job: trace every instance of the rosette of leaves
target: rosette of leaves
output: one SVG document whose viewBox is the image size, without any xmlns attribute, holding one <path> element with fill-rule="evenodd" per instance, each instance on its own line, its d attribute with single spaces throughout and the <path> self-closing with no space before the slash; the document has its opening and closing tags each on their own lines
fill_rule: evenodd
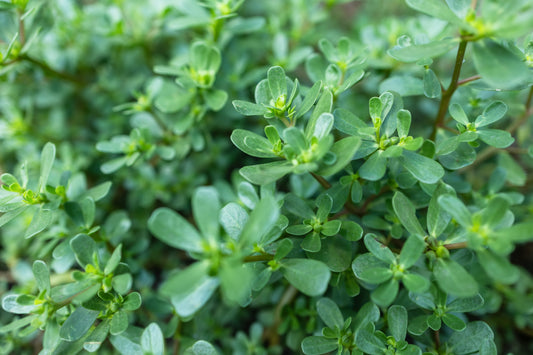
<svg viewBox="0 0 533 355">
<path fill-rule="evenodd" d="M 421 335 L 429 328 L 435 331 L 441 330 L 442 322 L 450 328 L 457 332 L 463 331 L 466 327 L 466 322 L 455 314 L 465 313 L 474 311 L 482 307 L 484 303 L 484 299 L 478 294 L 472 297 L 462 298 L 451 298 L 445 293 L 433 285 L 428 291 L 422 294 L 409 293 L 409 298 L 422 309 L 432 312 L 431 314 L 425 314 L 414 318 L 410 321 L 408 330 L 412 334 L 417 335 Z"/>
<path fill-rule="evenodd" d="M 325 194 L 320 195 L 315 201 L 317 209 L 316 213 L 300 198 L 292 194 L 287 194 L 285 198 L 284 208 L 294 215 L 304 219 L 301 224 L 293 224 L 286 229 L 287 233 L 299 236 L 303 236 L 304 238 L 300 245 L 303 250 L 314 253 L 319 252 L 322 246 L 321 240 L 326 238 L 336 236 L 341 230 L 341 226 L 348 232 L 343 234 L 348 241 L 356 241 L 360 239 L 362 235 L 362 228 L 354 222 L 347 220 L 343 221 L 336 219 L 328 220 L 332 208 L 333 200 L 329 195 Z M 349 250 L 349 246 L 345 245 L 344 247 Z"/>
<path fill-rule="evenodd" d="M 328 195 L 323 195 L 314 202 L 318 208 L 316 214 L 305 204 L 305 202 L 294 195 L 287 195 L 285 198 L 285 207 L 291 212 L 304 219 L 302 224 L 291 225 L 286 229 L 287 233 L 305 237 L 300 245 L 302 249 L 311 252 L 318 252 L 321 248 L 321 238 L 335 235 L 340 231 L 341 225 L 341 220 L 334 220 L 328 221 L 328 217 L 330 213 L 333 201 Z"/>
<path fill-rule="evenodd" d="M 338 41 L 336 46 L 327 39 L 322 39 L 317 43 L 326 60 L 317 54 L 308 57 L 305 64 L 306 71 L 310 78 L 315 82 L 323 82 L 324 88 L 332 92 L 334 98 L 350 88 L 363 78 L 365 72 L 361 68 L 365 60 L 360 51 L 352 40 L 346 37 L 341 37 Z"/>
<path fill-rule="evenodd" d="M 238 112 L 246 116 L 253 116 L 257 115 L 262 116 L 270 120 L 273 125 L 278 119 L 287 126 L 291 126 L 295 124 L 297 120 L 310 110 L 320 95 L 320 91 L 322 86 L 322 82 L 316 82 L 307 92 L 303 100 L 300 96 L 300 86 L 298 80 L 293 81 L 286 76 L 284 69 L 278 66 L 273 66 L 267 72 L 267 78 L 259 82 L 255 89 L 255 103 L 239 100 L 234 100 L 233 105 Z"/>
<path fill-rule="evenodd" d="M 423 276 L 410 270 L 422 255 L 426 247 L 424 240 L 418 235 L 411 235 L 404 244 L 399 255 L 394 253 L 386 246 L 378 241 L 375 234 L 367 234 L 364 239 L 365 245 L 370 252 L 359 255 L 353 262 L 352 268 L 357 278 L 368 284 L 379 285 L 371 293 L 371 300 L 380 306 L 387 307 L 395 300 L 399 290 L 399 282 L 401 281 L 408 290 L 417 293 L 423 292 L 428 289 L 430 282 Z"/>
<path fill-rule="evenodd" d="M 313 172 L 319 175 L 326 176 L 332 175 L 344 168 L 351 160 L 360 143 L 359 137 L 352 136 L 344 138 L 336 142 L 331 132 L 334 119 L 330 113 L 325 112 L 317 115 L 321 110 L 318 105 L 304 130 L 294 126 L 284 128 L 281 135 L 276 127 L 271 125 L 265 127 L 266 138 L 252 132 L 238 129 L 233 132 L 231 138 L 233 143 L 244 152 L 255 157 L 277 159 L 277 161 L 244 167 L 240 169 L 241 175 L 251 182 L 260 185 L 271 183 L 290 173 L 300 174 L 307 172 Z"/>
<path fill-rule="evenodd" d="M 289 259 L 281 261 L 292 249 L 292 245 L 284 247 L 279 246 L 274 256 L 263 251 L 263 245 L 271 243 L 279 237 L 281 230 L 278 226 L 279 208 L 272 195 L 265 196 L 257 203 L 250 214 L 236 203 L 230 203 L 222 208 L 217 190 L 211 187 L 202 187 L 195 191 L 192 202 L 192 209 L 199 231 L 182 217 L 170 209 L 161 208 L 153 212 L 148 223 L 150 230 L 158 239 L 171 246 L 187 251 L 197 262 L 185 269 L 174 273 L 161 286 L 160 293 L 169 297 L 179 316 L 187 318 L 191 316 L 204 305 L 220 285 L 225 299 L 245 305 L 249 302 L 252 289 L 261 289 L 268 281 L 273 271 L 280 270 L 288 281 L 304 293 L 314 295 L 323 293 L 331 276 L 328 267 L 319 261 L 304 259 Z M 270 265 L 257 276 L 250 262 L 268 260 Z M 315 272 L 305 277 L 310 269 Z M 224 233 L 220 233 L 220 224 L 224 229 Z M 273 229 L 277 230 L 272 234 Z"/>
<path fill-rule="evenodd" d="M 29 316 L 16 320 L 0 329 L 0 333 L 18 330 L 21 335 L 21 328 L 26 327 L 22 332 L 29 334 L 37 329 L 45 330 L 45 337 L 44 348 L 52 354 L 58 354 L 66 352 L 74 353 L 84 349 L 90 352 L 97 351 L 104 340 L 111 334 L 119 334 L 125 331 L 129 325 L 127 313 L 138 309 L 141 304 L 141 298 L 137 291 L 126 295 L 131 284 L 131 275 L 127 274 L 127 286 L 121 281 L 126 274 L 118 275 L 117 280 L 113 283 L 113 275 L 119 265 L 121 247 L 109 258 L 104 272 L 113 286 L 113 291 L 103 288 L 100 275 L 90 270 L 83 276 L 77 271 L 73 277 L 75 282 L 51 287 L 50 278 L 50 272 L 47 265 L 39 260 L 33 263 L 33 272 L 39 292 L 37 296 L 26 294 L 13 294 L 6 297 L 2 300 L 2 306 L 6 311 L 19 314 L 30 314 Z M 92 326 L 98 318 L 100 322 L 96 327 Z"/>
<path fill-rule="evenodd" d="M 69 216 L 73 222 L 87 232 L 95 232 L 91 227 L 94 219 L 94 202 L 104 198 L 112 184 L 105 182 L 88 190 L 83 176 L 79 174 L 72 174 L 68 171 L 63 171 L 56 186 L 52 186 L 50 177 L 55 159 L 56 148 L 54 144 L 48 142 L 42 149 L 40 161 L 40 169 L 36 180 L 35 175 L 28 171 L 26 163 L 21 168 L 21 175 L 20 180 L 12 174 L 4 173 L 0 178 L 3 184 L 0 193 L 0 212 L 4 212 L 0 219 L 0 227 L 19 217 L 32 213 L 31 221 L 25 229 L 24 238 L 31 238 L 44 230 L 58 220 Z M 49 245 L 52 249 L 56 245 L 57 238 L 53 238 Z M 73 213 L 75 209 L 78 213 Z"/>
<path fill-rule="evenodd" d="M 356 341 L 359 347 L 367 354 L 386 355 L 394 354 L 397 355 L 421 355 L 422 351 L 417 345 L 410 344 L 406 341 L 408 318 L 407 310 L 402 305 L 394 305 L 389 307 L 386 313 L 386 317 L 387 325 L 390 335 L 380 330 L 375 330 L 374 323 L 369 323 L 361 330 L 357 336 Z"/>
<path fill-rule="evenodd" d="M 446 209 L 441 206 L 439 199 L 450 194 L 453 190 L 448 186 L 442 183 L 432 191 L 432 197 L 429 203 L 426 220 L 427 222 L 427 231 L 423 229 L 416 215 L 416 210 L 409 198 L 402 193 L 398 191 L 394 194 L 392 201 L 393 208 L 402 225 L 411 236 L 408 238 L 413 238 L 413 236 L 425 236 L 424 241 L 427 248 L 426 255 L 430 261 L 430 266 L 437 283 L 442 290 L 457 297 L 471 297 L 477 294 L 478 290 L 478 285 L 476 281 L 462 265 L 458 262 L 455 259 L 444 245 L 445 230 L 450 223 L 451 216 Z M 409 291 L 416 292 L 414 289 Z"/>
<path fill-rule="evenodd" d="M 367 158 L 357 172 L 358 176 L 364 179 L 372 181 L 380 180 L 385 175 L 389 159 L 397 160 L 403 168 L 417 180 L 423 183 L 433 184 L 439 181 L 444 175 L 444 170 L 441 165 L 429 157 L 414 152 L 422 147 L 424 141 L 422 137 L 414 138 L 408 135 L 411 124 L 411 115 L 408 111 L 401 108 L 400 98 L 389 92 L 385 92 L 379 97 L 372 97 L 369 102 L 369 110 L 372 126 L 368 125 L 354 114 L 344 109 L 335 109 L 335 126 L 339 131 L 351 135 L 361 137 L 362 141 L 361 145 L 353 157 L 354 160 L 363 158 Z M 396 130 L 399 136 L 392 136 Z"/>
<path fill-rule="evenodd" d="M 507 105 L 500 101 L 493 101 L 484 109 L 481 115 L 477 116 L 474 122 L 470 122 L 467 115 L 463 109 L 459 104 L 452 104 L 449 109 L 451 116 L 457 123 L 457 127 L 459 131 L 458 135 L 444 139 L 437 145 L 437 155 L 446 155 L 455 151 L 461 143 L 468 143 L 474 147 L 480 145 L 476 140 L 480 140 L 489 145 L 498 148 L 505 148 L 511 145 L 515 141 L 509 132 L 502 130 L 486 128 L 489 125 L 501 120 L 505 115 L 507 111 Z"/>
<path fill-rule="evenodd" d="M 340 355 L 361 355 L 365 353 L 359 346 L 360 331 L 368 325 L 379 320 L 380 314 L 378 307 L 372 303 L 367 303 L 362 306 L 357 313 L 354 318 L 350 317 L 345 320 L 340 309 L 335 302 L 328 298 L 321 298 L 316 305 L 317 313 L 324 323 L 326 327 L 322 328 L 322 335 L 316 335 L 307 337 L 302 341 L 301 348 L 305 355 L 317 355 L 329 353 L 333 351 Z"/>
<path fill-rule="evenodd" d="M 111 140 L 98 142 L 95 148 L 101 152 L 115 154 L 121 154 L 122 156 L 111 160 L 101 165 L 101 169 L 103 173 L 110 174 L 118 170 L 124 166 L 131 166 L 141 159 L 146 161 L 150 159 L 156 154 L 163 159 L 170 160 L 174 158 L 175 152 L 172 147 L 157 144 L 157 135 L 161 136 L 161 132 L 152 130 L 148 128 L 145 127 L 141 128 L 135 128 L 131 131 L 129 136 L 124 135 L 114 136 Z"/>
<path fill-rule="evenodd" d="M 443 195 L 437 200 L 443 209 L 452 216 L 459 226 L 453 233 L 461 237 L 455 240 L 459 242 L 466 241 L 467 247 L 475 251 L 479 262 L 490 278 L 497 282 L 504 284 L 511 284 L 517 281 L 519 276 L 519 270 L 512 264 L 507 256 L 513 251 L 516 244 L 533 240 L 533 222 L 514 223 L 514 215 L 509 209 L 510 204 L 508 199 L 502 196 L 495 196 L 487 202 L 486 206 L 472 213 L 457 197 L 450 195 Z"/>
</svg>

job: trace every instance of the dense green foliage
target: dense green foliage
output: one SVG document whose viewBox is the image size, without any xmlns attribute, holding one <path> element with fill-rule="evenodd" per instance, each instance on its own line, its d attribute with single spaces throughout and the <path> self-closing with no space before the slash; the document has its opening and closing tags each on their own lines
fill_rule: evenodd
<svg viewBox="0 0 533 355">
<path fill-rule="evenodd" d="M 78 0 L 0 0 L 0 221 L 1 233 L 0 270 L 0 354 L 44 354 L 238 354 L 377 355 L 533 353 L 533 279 L 530 255 L 533 236 L 533 51 L 533 3 L 529 0 L 412 0 L 364 1 L 328 0 Z"/>
</svg>

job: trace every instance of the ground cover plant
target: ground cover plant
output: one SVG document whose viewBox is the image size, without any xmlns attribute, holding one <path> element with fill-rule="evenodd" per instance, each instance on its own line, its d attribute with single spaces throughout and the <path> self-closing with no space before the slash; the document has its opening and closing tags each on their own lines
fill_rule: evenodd
<svg viewBox="0 0 533 355">
<path fill-rule="evenodd" d="M 0 228 L 2 248 L 0 252 L 0 353 L 5 354 L 307 354 L 399 354 L 527 354 L 533 352 L 533 192 L 531 188 L 533 165 L 533 3 L 528 0 L 420 0 L 358 1 L 334 0 L 126 0 L 1 0 L 0 5 Z"/>
</svg>

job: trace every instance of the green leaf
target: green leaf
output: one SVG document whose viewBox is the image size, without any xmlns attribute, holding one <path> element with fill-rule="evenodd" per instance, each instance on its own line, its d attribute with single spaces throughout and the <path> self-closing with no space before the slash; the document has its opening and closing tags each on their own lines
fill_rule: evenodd
<svg viewBox="0 0 533 355">
<path fill-rule="evenodd" d="M 216 90 L 211 89 L 203 91 L 203 95 L 207 105 L 210 109 L 214 111 L 218 111 L 222 109 L 226 103 L 228 98 L 228 95 L 226 91 L 222 90 Z"/>
<path fill-rule="evenodd" d="M 417 335 L 421 335 L 427 330 L 428 326 L 428 320 L 429 316 L 425 315 L 423 315 L 415 318 L 410 321 L 409 322 L 408 330 L 410 334 Z"/>
<path fill-rule="evenodd" d="M 353 259 L 352 254 L 352 247 L 350 242 L 344 238 L 338 235 L 322 239 L 321 242 L 321 249 L 316 253 L 308 253 L 309 257 L 324 262 L 332 272 L 342 272 L 350 268 Z"/>
<path fill-rule="evenodd" d="M 50 279 L 50 272 L 48 266 L 44 262 L 40 260 L 36 260 L 33 264 L 32 269 L 39 291 L 47 290 L 45 291 L 49 293 L 51 288 Z"/>
<path fill-rule="evenodd" d="M 376 181 L 380 179 L 385 175 L 387 164 L 387 159 L 384 155 L 384 150 L 378 150 L 369 157 L 358 170 L 358 173 L 361 178 L 372 181 Z"/>
<path fill-rule="evenodd" d="M 3 334 L 15 331 L 26 326 L 39 316 L 38 314 L 33 314 L 35 315 L 31 315 L 21 318 L 17 319 L 7 324 L 0 327 L 0 334 Z"/>
<path fill-rule="evenodd" d="M 493 129 L 483 129 L 477 131 L 481 140 L 487 144 L 492 146 L 496 148 L 506 148 L 513 144 L 515 140 L 509 132 L 501 130 Z"/>
<path fill-rule="evenodd" d="M 329 328 L 334 329 L 342 330 L 344 325 L 344 319 L 342 314 L 339 308 L 335 302 L 328 298 L 322 298 L 316 303 L 317 312 L 320 317 Z"/>
<path fill-rule="evenodd" d="M 405 46 L 396 46 L 388 50 L 387 53 L 396 60 L 403 62 L 412 63 L 424 58 L 430 58 L 442 55 L 448 52 L 458 44 L 456 39 L 449 38 L 438 41 L 434 41 L 422 44 L 416 44 Z M 415 0 L 419 2 L 424 0 Z M 440 90 L 440 84 L 439 86 L 439 92 Z"/>
<path fill-rule="evenodd" d="M 480 128 L 491 124 L 498 121 L 505 116 L 507 111 L 508 107 L 504 102 L 500 101 L 493 101 L 485 108 L 482 114 L 476 118 L 475 123 L 476 128 Z"/>
<path fill-rule="evenodd" d="M 482 344 L 488 340 L 493 340 L 494 336 L 493 332 L 489 326 L 485 323 L 480 321 L 475 321 L 467 324 L 465 329 L 460 332 L 453 332 L 450 337 L 447 343 L 451 345 L 453 353 L 459 355 L 464 355 L 473 353 L 479 351 L 482 346 Z"/>
<path fill-rule="evenodd" d="M 439 98 L 442 93 L 441 84 L 434 71 L 430 69 L 426 69 L 424 73 L 423 81 L 424 85 L 424 95 L 429 98 Z"/>
<path fill-rule="evenodd" d="M 24 238 L 30 238 L 35 235 L 39 233 L 49 226 L 53 222 L 55 215 L 54 211 L 46 209 L 42 205 L 35 213 L 24 235 Z"/>
<path fill-rule="evenodd" d="M 302 249 L 308 252 L 319 252 L 321 249 L 321 241 L 320 234 L 316 232 L 314 232 L 305 236 L 305 237 L 300 246 Z"/>
<path fill-rule="evenodd" d="M 86 339 L 84 339 L 83 347 L 86 351 L 91 352 L 96 352 L 101 346 L 107 337 L 109 332 L 109 321 L 103 321 L 94 329 Z"/>
<path fill-rule="evenodd" d="M 507 228 L 500 229 L 491 233 L 491 237 L 492 236 L 496 238 L 500 238 L 512 241 L 515 243 L 527 242 L 533 240 L 533 222 L 525 222 L 523 223 L 519 223 Z"/>
<path fill-rule="evenodd" d="M 442 325 L 442 321 L 441 317 L 440 317 L 435 314 L 431 314 L 427 319 L 428 326 L 433 330 L 435 331 L 440 330 L 440 329 Z"/>
<path fill-rule="evenodd" d="M 254 243 L 258 243 L 273 227 L 279 218 L 279 208 L 273 197 L 267 196 L 257 203 L 248 220 L 244 227 L 241 235 L 239 239 L 239 244 L 244 247 L 251 247 Z"/>
<path fill-rule="evenodd" d="M 456 197 L 452 195 L 444 194 L 438 198 L 438 202 L 441 207 L 446 211 L 462 226 L 466 228 L 470 227 L 472 224 L 472 216 L 470 212 L 462 202 Z"/>
<path fill-rule="evenodd" d="M 388 309 L 387 316 L 388 326 L 392 336 L 393 336 L 396 341 L 404 340 L 406 336 L 408 319 L 407 312 L 404 306 L 397 305 L 393 305 Z"/>
<path fill-rule="evenodd" d="M 232 103 L 236 111 L 245 116 L 262 116 L 268 113 L 270 111 L 265 106 L 258 104 L 240 100 L 233 100 Z"/>
<path fill-rule="evenodd" d="M 140 334 L 131 335 L 127 334 L 128 330 L 118 335 L 111 336 L 110 340 L 114 348 L 118 350 L 121 354 L 136 355 L 145 355 L 141 347 L 138 343 L 138 338 Z"/>
<path fill-rule="evenodd" d="M 192 209 L 195 221 L 203 237 L 212 240 L 218 240 L 219 236 L 219 213 L 221 208 L 219 196 L 217 190 L 213 187 L 204 186 L 196 189 L 192 198 Z"/>
<path fill-rule="evenodd" d="M 269 140 L 255 133 L 245 130 L 237 129 L 232 132 L 231 136 L 231 140 L 235 146 L 245 153 L 251 156 L 262 158 L 268 158 L 277 157 L 277 155 L 273 153 L 273 146 Z"/>
<path fill-rule="evenodd" d="M 402 279 L 402 281 L 405 287 L 410 291 L 416 293 L 421 293 L 426 291 L 430 286 L 430 282 L 425 278 L 417 274 L 411 273 L 406 273 L 408 274 L 403 274 Z"/>
<path fill-rule="evenodd" d="M 402 247 L 399 260 L 400 264 L 406 269 L 410 268 L 422 255 L 426 247 L 426 243 L 421 236 L 416 234 L 412 234 L 407 240 Z"/>
<path fill-rule="evenodd" d="M 0 218 L 0 227 L 1 227 L 9 222 L 14 219 L 25 211 L 30 208 L 30 206 L 23 204 L 22 206 L 9 211 L 3 214 Z"/>
<path fill-rule="evenodd" d="M 41 164 L 40 175 L 39 186 L 38 190 L 41 192 L 46 185 L 48 181 L 49 175 L 50 174 L 55 157 L 56 149 L 53 143 L 47 142 L 44 147 L 41 154 Z"/>
<path fill-rule="evenodd" d="M 307 355 L 319 355 L 329 353 L 337 349 L 338 347 L 338 340 L 336 339 L 327 338 L 320 336 L 310 336 L 303 339 L 301 346 L 302 351 Z"/>
<path fill-rule="evenodd" d="M 122 305 L 122 309 L 126 310 L 127 311 L 132 311 L 136 310 L 141 306 L 142 302 L 141 295 L 137 292 L 132 292 L 127 295 Z"/>
<path fill-rule="evenodd" d="M 153 235 L 166 244 L 175 248 L 182 249 L 191 252 L 203 252 L 202 238 L 193 226 L 179 214 L 168 208 L 160 208 L 153 212 L 153 213 L 148 221 L 148 228 Z"/>
<path fill-rule="evenodd" d="M 419 222 L 416 216 L 416 211 L 414 206 L 408 198 L 404 194 L 397 190 L 394 195 L 392 200 L 393 208 L 400 221 L 405 228 L 411 234 L 422 236 L 426 234 Z"/>
<path fill-rule="evenodd" d="M 412 8 L 416 10 L 431 16 L 451 23 L 455 25 L 462 25 L 462 21 L 455 15 L 445 3 L 440 0 L 406 0 L 407 5 Z"/>
<path fill-rule="evenodd" d="M 83 337 L 89 330 L 97 318 L 100 311 L 89 310 L 81 306 L 76 308 L 72 314 L 67 318 L 61 327 L 59 332 L 61 339 L 65 340 L 70 342 L 75 341 Z"/>
<path fill-rule="evenodd" d="M 274 256 L 274 260 L 279 261 L 289 254 L 292 249 L 293 249 L 293 243 L 290 239 L 286 238 L 281 241 L 278 245 Z"/>
<path fill-rule="evenodd" d="M 377 240 L 375 234 L 370 233 L 364 236 L 364 243 L 367 248 L 375 257 L 384 262 L 388 264 L 392 264 L 396 261 L 396 257 L 389 248 L 381 243 Z"/>
<path fill-rule="evenodd" d="M 170 298 L 171 302 L 175 309 L 177 314 L 185 318 L 190 317 L 200 309 L 209 299 L 220 283 L 217 278 L 209 276 L 209 264 L 206 260 L 201 262 L 197 262 L 185 269 L 171 275 L 163 284 L 160 289 L 160 293 Z"/>
<path fill-rule="evenodd" d="M 382 307 L 388 307 L 392 303 L 393 303 L 398 293 L 399 289 L 399 285 L 398 281 L 394 279 L 391 279 L 387 282 L 382 284 L 371 293 L 371 298 L 373 302 Z"/>
<path fill-rule="evenodd" d="M 222 226 L 228 235 L 233 239 L 237 241 L 242 232 L 244 227 L 247 222 L 249 217 L 245 209 L 236 203 L 232 202 L 222 208 L 219 215 L 219 221 Z"/>
<path fill-rule="evenodd" d="M 285 259 L 282 263 L 282 267 L 281 271 L 286 279 L 295 287 L 303 293 L 309 296 L 320 296 L 326 291 L 331 274 L 329 268 L 323 263 L 319 261 L 308 259 Z"/>
<path fill-rule="evenodd" d="M 114 314 L 111 320 L 110 325 L 110 334 L 115 335 L 117 335 L 123 332 L 128 328 L 129 324 L 127 314 L 123 311 L 120 310 L 115 313 Z"/>
<path fill-rule="evenodd" d="M 322 82 L 318 81 L 308 90 L 305 97 L 302 102 L 299 106 L 294 116 L 296 118 L 298 118 L 302 116 L 311 109 L 311 108 L 316 101 L 319 96 L 321 88 L 322 88 Z"/>
<path fill-rule="evenodd" d="M 360 118 L 350 111 L 342 108 L 338 108 L 333 112 L 335 120 L 334 125 L 336 129 L 344 133 L 351 135 L 356 135 L 360 134 L 360 131 L 369 128 L 367 124 L 363 122 Z"/>
<path fill-rule="evenodd" d="M 94 264 L 94 258 L 96 255 L 97 249 L 96 242 L 92 238 L 85 234 L 79 234 L 70 241 L 70 245 L 75 255 L 76 259 L 81 266 L 85 268 L 89 264 Z"/>
<path fill-rule="evenodd" d="M 519 270 L 511 263 L 507 257 L 502 256 L 495 253 L 491 250 L 481 249 L 477 251 L 478 259 L 481 265 L 492 279 L 503 284 L 511 284 L 517 281 L 519 277 Z"/>
<path fill-rule="evenodd" d="M 459 332 L 464 330 L 466 328 L 466 324 L 463 320 L 456 316 L 448 313 L 445 313 L 442 317 L 442 321 L 449 327 L 454 330 Z"/>
<path fill-rule="evenodd" d="M 458 104 L 455 103 L 450 105 L 449 110 L 450 114 L 454 120 L 466 126 L 469 124 L 469 120 L 465 112 L 462 107 Z"/>
<path fill-rule="evenodd" d="M 473 297 L 478 291 L 478 285 L 475 279 L 458 263 L 450 259 L 438 259 L 434 266 L 433 272 L 436 280 L 441 289 L 446 292 L 458 297 Z"/>
<path fill-rule="evenodd" d="M 252 183 L 258 185 L 263 185 L 271 183 L 276 181 L 294 170 L 294 166 L 290 162 L 284 161 L 276 161 L 276 162 L 247 166 L 240 169 L 239 172 L 242 176 Z"/>
<path fill-rule="evenodd" d="M 409 111 L 402 109 L 398 111 L 397 116 L 397 128 L 398 136 L 400 137 L 404 137 L 408 136 L 411 124 L 411 115 Z"/>
<path fill-rule="evenodd" d="M 158 92 L 154 99 L 154 104 L 157 109 L 165 113 L 173 113 L 177 112 L 182 109 L 189 104 L 191 100 L 195 94 L 195 90 L 188 90 L 173 83 L 165 81 Z"/>
<path fill-rule="evenodd" d="M 104 274 L 108 275 L 114 271 L 120 262 L 122 255 L 122 244 L 121 244 L 116 247 L 108 261 L 104 269 Z"/>
<path fill-rule="evenodd" d="M 424 94 L 424 84 L 422 80 L 416 77 L 405 75 L 396 75 L 390 77 L 386 79 L 381 82 L 378 89 L 380 93 L 391 91 L 397 92 L 400 96 L 404 97 L 409 96 L 416 96 Z"/>
<path fill-rule="evenodd" d="M 248 303 L 251 295 L 251 290 L 253 278 L 252 270 L 245 265 L 241 264 L 240 261 L 236 262 L 233 260 L 229 260 L 222 263 L 218 276 L 219 276 L 223 295 L 227 300 L 244 305 Z"/>
<path fill-rule="evenodd" d="M 338 172 L 347 166 L 353 158 L 355 153 L 361 144 L 361 138 L 353 136 L 341 139 L 333 144 L 329 151 L 337 156 L 334 165 L 324 166 L 317 170 L 317 174 L 327 177 L 332 175 Z"/>
<path fill-rule="evenodd" d="M 287 97 L 287 83 L 285 74 L 284 69 L 278 66 L 275 66 L 270 68 L 267 72 L 268 83 L 273 99 L 276 100 L 283 96 Z"/>
<path fill-rule="evenodd" d="M 482 307 L 484 303 L 483 297 L 479 294 L 475 295 L 476 296 L 465 298 L 458 298 L 446 305 L 447 312 L 460 312 L 465 313 L 474 311 Z"/>
<path fill-rule="evenodd" d="M 219 354 L 213 346 L 209 343 L 205 341 L 201 340 L 194 343 L 193 346 L 186 350 L 186 351 L 184 355 L 217 355 Z"/>
<path fill-rule="evenodd" d="M 421 182 L 429 184 L 433 184 L 438 182 L 444 175 L 444 170 L 440 164 L 432 159 L 426 157 L 416 153 L 407 150 L 403 150 L 400 160 L 402 164 L 415 178 Z"/>
<path fill-rule="evenodd" d="M 498 43 L 490 39 L 474 42 L 472 51 L 474 64 L 478 72 L 481 76 L 492 88 L 497 89 L 511 90 L 524 85 L 531 80 L 532 74 L 525 62 L 512 51 Z"/>
<path fill-rule="evenodd" d="M 309 120 L 305 129 L 305 134 L 308 140 L 310 139 L 315 131 L 316 122 L 321 114 L 331 112 L 333 104 L 333 95 L 329 89 L 325 89 L 317 102 Z"/>
<path fill-rule="evenodd" d="M 427 218 L 427 227 L 428 231 L 431 236 L 436 237 L 440 236 L 444 231 L 448 225 L 451 219 L 451 215 L 442 208 L 438 202 L 438 198 L 442 195 L 447 194 L 451 194 L 453 191 L 453 189 L 447 185 L 441 183 L 434 191 L 428 207 Z"/>
<path fill-rule="evenodd" d="M 112 286 L 115 291 L 120 294 L 123 295 L 130 291 L 133 282 L 131 274 L 127 273 L 123 274 L 117 275 L 112 278 Z"/>
<path fill-rule="evenodd" d="M 146 327 L 141 336 L 141 346 L 144 352 L 154 355 L 164 355 L 164 341 L 163 334 L 159 326 L 155 323 L 150 323 L 147 328 Z"/>
</svg>

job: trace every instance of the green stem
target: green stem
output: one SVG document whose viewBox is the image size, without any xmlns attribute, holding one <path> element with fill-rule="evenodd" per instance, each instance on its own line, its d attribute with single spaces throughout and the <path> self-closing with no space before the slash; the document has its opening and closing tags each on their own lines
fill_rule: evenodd
<svg viewBox="0 0 533 355">
<path fill-rule="evenodd" d="M 453 73 L 450 85 L 442 95 L 442 97 L 438 111 L 430 138 L 431 140 L 435 140 L 438 128 L 444 125 L 444 120 L 452 97 L 454 93 L 459 85 L 459 77 L 468 41 L 464 40 L 460 42 L 457 54 Z"/>
<path fill-rule="evenodd" d="M 17 59 L 22 60 L 29 62 L 38 66 L 45 72 L 52 75 L 64 80 L 69 81 L 78 85 L 83 85 L 84 83 L 82 82 L 77 78 L 68 74 L 61 72 L 57 71 L 49 66 L 49 65 L 45 63 L 30 57 L 26 55 L 22 55 Z"/>
<path fill-rule="evenodd" d="M 252 262 L 265 261 L 269 261 L 273 260 L 274 256 L 270 254 L 263 254 L 259 255 L 254 255 L 248 256 L 243 259 L 243 262 L 247 263 Z"/>
</svg>

